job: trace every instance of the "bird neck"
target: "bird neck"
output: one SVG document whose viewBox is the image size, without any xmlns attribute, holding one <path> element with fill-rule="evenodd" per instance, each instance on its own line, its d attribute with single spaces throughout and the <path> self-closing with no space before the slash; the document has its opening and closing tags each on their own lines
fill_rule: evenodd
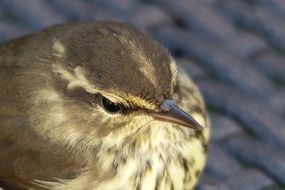
<svg viewBox="0 0 285 190">
<path fill-rule="evenodd" d="M 196 183 L 195 176 L 189 168 L 195 165 L 192 151 L 198 150 L 199 142 L 197 145 L 191 143 L 193 134 L 191 136 L 191 130 L 186 129 L 163 122 L 158 122 L 156 121 L 148 125 L 141 133 L 137 133 L 133 136 L 129 136 L 125 138 L 118 138 L 118 141 L 114 144 L 114 140 L 109 144 L 114 137 L 111 135 L 106 137 L 111 139 L 109 140 L 105 139 L 97 151 L 98 159 L 95 170 L 100 171 L 101 176 L 98 176 L 98 172 L 96 172 L 96 185 L 97 189 L 115 189 L 119 187 L 130 189 L 136 189 L 137 187 L 141 187 L 141 189 L 153 189 L 157 186 L 163 189 L 171 189 L 171 187 L 175 187 L 175 189 L 183 189 L 184 187 L 191 186 Z M 200 168 L 203 167 L 205 154 L 201 155 L 198 151 L 196 155 L 200 155 L 201 165 L 196 167 Z"/>
</svg>

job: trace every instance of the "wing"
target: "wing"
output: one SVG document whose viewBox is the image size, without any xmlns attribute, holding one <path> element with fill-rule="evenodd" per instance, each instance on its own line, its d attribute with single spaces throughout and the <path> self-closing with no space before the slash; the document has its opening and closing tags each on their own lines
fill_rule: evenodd
<svg viewBox="0 0 285 190">
<path fill-rule="evenodd" d="M 31 117 L 31 107 L 28 101 L 29 92 L 28 89 L 34 87 L 29 85 L 31 80 L 37 80 L 33 74 L 33 70 L 28 68 L 30 65 L 25 63 L 25 49 L 31 47 L 29 43 L 31 37 L 29 36 L 0 45 L 0 151 L 0 181 L 5 184 L 11 185 L 17 188 L 21 187 L 28 188 L 42 189 L 32 183 L 36 179 L 50 181 L 51 176 L 66 179 L 71 178 L 75 175 L 78 168 L 80 168 L 70 157 L 69 153 L 64 152 L 61 147 L 51 143 L 48 139 L 44 139 L 35 128 L 35 122 Z M 30 71 L 25 75 L 23 72 Z M 29 61 L 37 61 L 33 59 Z"/>
<path fill-rule="evenodd" d="M 2 180 L 5 178 L 5 181 L 13 181 L 13 158 L 17 156 L 17 150 L 13 150 L 11 149 L 17 141 L 18 136 L 14 131 L 19 131 L 21 127 L 25 122 L 25 118 L 23 114 L 19 110 L 20 107 L 19 100 L 14 94 L 17 94 L 16 86 L 16 82 L 14 77 L 17 70 L 17 55 L 16 57 L 17 51 L 15 47 L 17 43 L 21 43 L 18 41 L 15 43 L 11 42 L 4 44 L 0 45 L 0 108 L 0 164 L 0 176 Z"/>
</svg>

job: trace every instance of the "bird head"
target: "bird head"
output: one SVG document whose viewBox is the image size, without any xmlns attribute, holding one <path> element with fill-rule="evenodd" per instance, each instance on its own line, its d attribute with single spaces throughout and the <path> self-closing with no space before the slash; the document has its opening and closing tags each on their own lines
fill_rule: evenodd
<svg viewBox="0 0 285 190">
<path fill-rule="evenodd" d="M 177 69 L 174 61 L 166 49 L 158 43 L 150 38 L 146 33 L 129 25 L 115 22 L 100 22 L 95 24 L 91 23 L 70 24 L 56 27 L 46 30 L 43 36 L 48 36 L 52 42 L 51 49 L 53 59 L 51 64 L 52 88 L 54 95 L 50 91 L 48 97 L 55 97 L 53 106 L 50 108 L 44 108 L 46 112 L 57 117 L 58 126 L 62 126 L 62 122 L 73 126 L 72 130 L 78 130 L 81 134 L 94 135 L 98 137 L 104 137 L 111 133 L 115 133 L 118 129 L 127 131 L 131 134 L 140 130 L 151 122 L 156 121 L 173 124 L 198 130 L 202 129 L 201 125 L 188 114 L 177 106 L 175 98 L 175 94 L 178 87 L 177 80 Z M 75 136 L 73 132 L 68 136 Z"/>
</svg>

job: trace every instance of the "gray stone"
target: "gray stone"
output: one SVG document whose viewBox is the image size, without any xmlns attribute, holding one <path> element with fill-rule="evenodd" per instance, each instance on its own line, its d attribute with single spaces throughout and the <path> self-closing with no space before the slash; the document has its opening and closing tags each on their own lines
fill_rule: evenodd
<svg viewBox="0 0 285 190">
<path fill-rule="evenodd" d="M 224 11 L 226 15 L 225 16 L 233 18 L 233 20 L 237 22 L 249 30 L 257 32 L 260 34 L 272 44 L 281 49 L 285 51 L 285 33 L 284 35 L 285 27 L 285 22 L 283 18 L 275 15 L 259 7 L 255 7 L 251 6 L 243 1 L 237 0 L 226 1 L 222 6 Z"/>
<path fill-rule="evenodd" d="M 13 38 L 16 38 L 29 33 L 30 31 L 27 29 L 16 24 L 5 20 L 0 22 L 0 41 L 3 42 Z"/>
<path fill-rule="evenodd" d="M 198 84 L 203 92 L 209 105 L 213 106 L 235 117 L 242 122 L 244 127 L 248 133 L 261 139 L 269 143 L 285 148 L 285 140 L 284 119 L 277 113 L 265 102 L 257 98 L 253 99 L 237 89 L 230 88 L 228 85 L 221 85 L 217 83 L 211 82 L 203 82 Z"/>
<path fill-rule="evenodd" d="M 227 44 L 232 50 L 234 52 L 241 56 L 241 57 L 246 58 L 250 56 L 252 56 L 261 52 L 268 48 L 268 45 L 264 40 L 257 36 L 252 34 L 246 33 L 245 33 L 233 38 L 229 39 Z"/>
<path fill-rule="evenodd" d="M 285 68 L 284 64 L 285 56 L 282 55 L 272 50 L 270 51 L 268 51 L 260 55 L 253 60 L 252 63 L 255 64 L 256 68 L 267 74 L 271 78 L 274 80 L 282 80 L 284 84 L 285 82 L 285 77 L 284 72 L 285 74 Z M 281 84 L 276 84 L 279 85 Z"/>
<path fill-rule="evenodd" d="M 263 142 L 255 140 L 245 136 L 238 136 L 224 143 L 224 144 L 230 152 L 245 162 L 250 166 L 259 168 L 267 173 L 281 183 L 285 184 L 285 153 L 284 149 L 278 148 L 278 147 L 263 143 Z"/>
<path fill-rule="evenodd" d="M 35 30 L 41 29 L 48 26 L 64 22 L 65 20 L 62 16 L 55 11 L 47 4 L 42 0 L 28 0 L 24 1 L 10 0 L 2 0 L 0 1 L 0 5 L 1 7 L 2 5 L 5 10 L 11 12 L 8 14 L 13 14 L 17 19 L 18 22 L 34 29 Z"/>
<path fill-rule="evenodd" d="M 216 114 L 214 114 L 214 113 L 210 115 L 212 126 L 212 130 L 211 137 L 213 141 L 217 141 L 230 136 L 242 133 L 242 129 L 240 125 L 231 118 L 224 115 Z"/>
<path fill-rule="evenodd" d="M 206 170 L 208 174 L 224 179 L 230 176 L 232 176 L 236 174 L 238 172 L 243 169 L 236 160 L 234 160 L 231 156 L 226 154 L 222 148 L 221 149 L 222 146 L 218 144 L 212 142 L 211 144 L 210 142 L 209 152 Z"/>
<path fill-rule="evenodd" d="M 236 36 L 237 32 L 229 22 L 225 18 L 220 15 L 213 9 L 207 4 L 200 1 L 184 1 L 162 0 L 157 0 L 158 3 L 166 8 L 165 9 L 169 11 L 173 16 L 182 20 L 186 26 L 195 30 L 205 33 L 204 37 L 210 37 L 214 39 L 222 41 Z"/>
<path fill-rule="evenodd" d="M 205 78 L 207 77 L 207 73 L 197 64 L 199 63 L 194 63 L 192 60 L 184 58 L 178 58 L 180 59 L 175 59 L 177 64 L 183 68 L 183 70 L 191 76 L 195 81 L 200 79 L 201 78 Z"/>
<path fill-rule="evenodd" d="M 91 6 L 87 4 L 82 1 L 70 0 L 60 0 L 58 1 L 51 1 L 51 3 L 49 3 L 49 6 L 53 8 L 56 12 L 62 15 L 69 20 L 87 20 L 91 19 L 95 14 L 96 16 L 98 12 L 101 13 L 100 7 L 96 6 Z"/>
<path fill-rule="evenodd" d="M 156 7 L 148 5 L 141 5 L 139 9 L 135 13 L 135 14 L 128 19 L 131 23 L 139 27 L 147 29 L 157 26 L 165 24 L 173 22 L 172 21 L 172 19 L 169 14 L 168 14 L 164 11 L 158 7 Z"/>
<path fill-rule="evenodd" d="M 226 182 L 227 185 L 233 190 L 258 190 L 272 186 L 274 183 L 271 179 L 259 171 L 254 169 L 246 169 L 248 170 L 244 170 L 237 174 L 229 178 Z"/>
<path fill-rule="evenodd" d="M 232 84 L 241 89 L 246 93 L 250 94 L 256 98 L 260 98 L 265 96 L 271 93 L 273 87 L 272 82 L 267 79 L 264 74 L 258 71 L 248 63 L 237 56 L 219 46 L 219 45 L 205 39 L 201 36 L 192 34 L 184 30 L 179 29 L 171 26 L 165 26 L 167 27 L 162 27 L 155 31 L 154 34 L 157 39 L 161 40 L 163 44 L 172 49 L 178 48 L 198 62 L 200 66 L 204 68 L 211 74 L 224 81 Z"/>
<path fill-rule="evenodd" d="M 276 15 L 283 17 L 285 16 L 285 4 L 284 0 L 269 0 L 271 1 L 265 0 L 251 0 L 251 3 L 254 3 L 254 6 L 258 6 L 261 7 L 267 11 L 271 14 Z"/>
<path fill-rule="evenodd" d="M 224 182 L 219 180 L 212 177 L 203 176 L 201 179 L 201 182 L 197 188 L 197 190 L 230 190 L 231 188 L 227 186 Z"/>
<path fill-rule="evenodd" d="M 281 90 L 275 91 L 273 95 L 269 97 L 268 103 L 271 107 L 282 115 L 285 116 L 285 92 L 284 88 Z"/>
</svg>

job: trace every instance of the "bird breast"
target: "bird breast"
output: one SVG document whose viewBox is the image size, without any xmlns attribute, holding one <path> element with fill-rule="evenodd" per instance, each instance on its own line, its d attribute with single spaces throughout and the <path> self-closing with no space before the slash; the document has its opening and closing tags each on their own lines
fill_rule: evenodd
<svg viewBox="0 0 285 190">
<path fill-rule="evenodd" d="M 99 163 L 95 163 L 100 166 L 100 171 L 107 175 L 98 180 L 93 181 L 89 184 L 91 189 L 109 189 L 159 189 L 163 190 L 172 189 L 192 189 L 196 182 L 204 166 L 206 156 L 202 146 L 201 140 L 191 135 L 187 136 L 184 130 L 191 130 L 163 122 L 155 121 L 149 123 L 145 131 L 138 136 L 132 138 L 124 139 L 120 143 L 116 142 L 116 144 L 121 146 L 114 147 L 107 144 L 102 144 L 97 154 L 99 157 Z M 108 138 L 112 138 L 111 134 Z M 108 140 L 104 140 L 104 142 L 108 142 Z"/>
</svg>

